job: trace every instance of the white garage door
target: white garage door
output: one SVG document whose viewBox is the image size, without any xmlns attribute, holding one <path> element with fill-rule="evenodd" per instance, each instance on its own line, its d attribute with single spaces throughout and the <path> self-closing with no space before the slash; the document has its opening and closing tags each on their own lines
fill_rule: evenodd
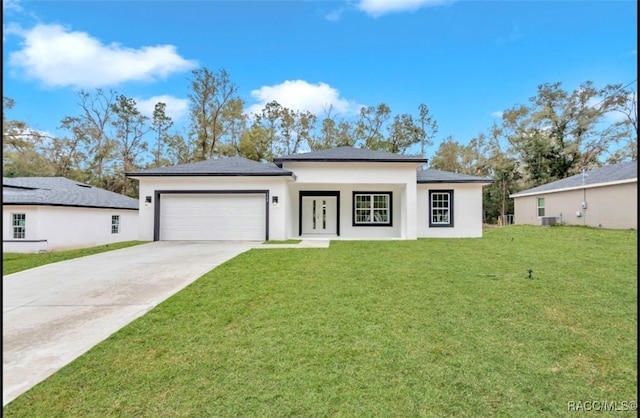
<svg viewBox="0 0 640 418">
<path fill-rule="evenodd" d="M 265 200 L 265 194 L 163 194 L 161 199 L 160 228 L 160 240 L 264 240 L 266 227 Z"/>
</svg>

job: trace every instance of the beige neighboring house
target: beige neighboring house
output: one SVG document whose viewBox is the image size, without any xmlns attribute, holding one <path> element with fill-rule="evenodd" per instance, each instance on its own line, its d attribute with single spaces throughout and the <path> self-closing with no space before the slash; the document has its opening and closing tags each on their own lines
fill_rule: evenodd
<svg viewBox="0 0 640 418">
<path fill-rule="evenodd" d="M 62 177 L 31 177 L 9 178 L 3 177 L 3 252 L 31 253 L 88 247 L 138 239 L 138 200 Z"/>
<path fill-rule="evenodd" d="M 637 229 L 637 161 L 607 166 L 510 195 L 514 200 L 514 224 L 553 225 L 557 223 L 612 229 Z"/>
</svg>

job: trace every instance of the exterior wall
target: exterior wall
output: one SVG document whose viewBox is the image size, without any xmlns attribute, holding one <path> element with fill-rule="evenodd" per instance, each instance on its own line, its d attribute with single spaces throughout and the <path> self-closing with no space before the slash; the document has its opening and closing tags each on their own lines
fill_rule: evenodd
<svg viewBox="0 0 640 418">
<path fill-rule="evenodd" d="M 483 184 L 432 183 L 430 184 L 419 184 L 417 190 L 418 236 L 425 238 L 469 238 L 482 237 L 483 231 Z M 453 227 L 429 227 L 429 190 L 453 190 Z"/>
<path fill-rule="evenodd" d="M 555 192 L 549 192 L 528 196 L 514 197 L 514 223 L 518 224 L 541 225 L 542 219 L 537 216 L 537 198 L 545 197 L 545 217 L 558 217 L 560 222 L 567 225 L 576 225 L 614 229 L 637 229 L 637 180 L 636 182 Z M 587 202 L 587 209 L 582 209 L 582 202 Z M 576 212 L 580 212 L 581 216 L 577 217 Z"/>
<path fill-rule="evenodd" d="M 295 173 L 296 181 L 289 184 L 289 197 L 287 238 L 299 238 L 299 191 L 340 191 L 340 236 L 331 239 L 417 239 L 416 202 L 416 169 L 419 164 L 407 163 L 308 162 L 284 162 L 283 168 Z M 353 191 L 392 192 L 392 226 L 353 226 Z"/>
<path fill-rule="evenodd" d="M 3 252 L 10 252 L 31 253 L 41 251 L 54 251 L 88 247 L 138 239 L 138 210 L 66 207 L 58 206 L 23 206 L 5 205 L 3 209 Z M 26 235 L 24 240 L 13 240 L 12 213 L 26 213 Z M 120 215 L 119 234 L 111 234 L 111 215 Z"/>
<path fill-rule="evenodd" d="M 286 236 L 286 218 L 288 205 L 286 187 L 291 180 L 286 177 L 263 177 L 259 176 L 239 177 L 214 177 L 195 176 L 191 177 L 139 177 L 139 200 L 140 204 L 139 217 L 140 226 L 139 239 L 149 241 L 154 240 L 154 220 L 155 190 L 179 190 L 190 191 L 197 190 L 208 191 L 231 190 L 268 190 L 270 198 L 278 195 L 278 206 L 268 205 L 269 227 L 269 240 L 284 240 Z M 144 205 L 146 196 L 152 196 L 152 203 L 148 206 Z"/>
<path fill-rule="evenodd" d="M 323 184 L 296 184 L 290 184 L 289 197 L 290 207 L 288 211 L 290 220 L 287 237 L 291 239 L 300 239 L 299 226 L 299 191 L 334 191 L 340 193 L 339 215 L 340 223 L 340 236 L 330 235 L 331 239 L 407 239 L 403 228 L 404 222 L 400 222 L 407 217 L 402 214 L 403 198 L 405 200 L 404 185 L 386 185 L 352 184 L 331 186 Z M 364 192 L 392 192 L 392 226 L 353 226 L 353 195 L 353 191 Z M 306 238 L 311 236 L 306 234 Z"/>
</svg>

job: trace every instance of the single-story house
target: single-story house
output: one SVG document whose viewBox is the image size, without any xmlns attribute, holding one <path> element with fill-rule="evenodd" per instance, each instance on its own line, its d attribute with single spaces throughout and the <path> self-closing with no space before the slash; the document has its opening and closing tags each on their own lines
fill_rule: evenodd
<svg viewBox="0 0 640 418">
<path fill-rule="evenodd" d="M 637 162 L 633 161 L 606 166 L 510 195 L 514 200 L 514 224 L 551 225 L 558 223 L 569 225 L 577 225 L 615 229 L 637 229 Z"/>
<path fill-rule="evenodd" d="M 138 239 L 138 200 L 62 177 L 31 177 L 9 178 L 3 177 L 3 252 L 31 253 L 36 252 L 80 248 Z"/>
<path fill-rule="evenodd" d="M 350 147 L 338 148 L 297 154 L 276 158 L 273 163 L 262 163 L 238 157 L 225 157 L 188 164 L 149 169 L 126 174 L 139 181 L 140 205 L 140 240 L 272 240 L 325 238 L 330 239 L 413 239 L 420 237 L 482 237 L 482 187 L 492 181 L 487 178 L 421 169 L 428 161 L 424 158 Z"/>
</svg>

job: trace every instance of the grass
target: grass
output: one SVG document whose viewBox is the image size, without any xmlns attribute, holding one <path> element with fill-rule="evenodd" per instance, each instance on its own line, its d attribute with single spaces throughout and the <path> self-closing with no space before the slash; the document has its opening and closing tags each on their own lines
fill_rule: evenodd
<svg viewBox="0 0 640 418">
<path fill-rule="evenodd" d="M 80 249 L 41 253 L 22 254 L 22 253 L 3 253 L 3 276 L 25 270 L 48 264 L 71 259 L 100 253 L 142 244 L 147 242 L 143 241 L 127 241 Z"/>
<path fill-rule="evenodd" d="M 362 417 L 550 417 L 575 416 L 568 403 L 637 401 L 637 232 L 581 228 L 513 226 L 486 230 L 483 239 L 421 239 L 417 241 L 333 242 L 328 249 L 291 249 L 251 250 L 221 265 L 3 408 L 4 417 Z"/>
<path fill-rule="evenodd" d="M 289 239 L 287 240 L 270 240 L 262 242 L 265 244 L 298 244 L 302 241 L 298 239 Z"/>
</svg>

